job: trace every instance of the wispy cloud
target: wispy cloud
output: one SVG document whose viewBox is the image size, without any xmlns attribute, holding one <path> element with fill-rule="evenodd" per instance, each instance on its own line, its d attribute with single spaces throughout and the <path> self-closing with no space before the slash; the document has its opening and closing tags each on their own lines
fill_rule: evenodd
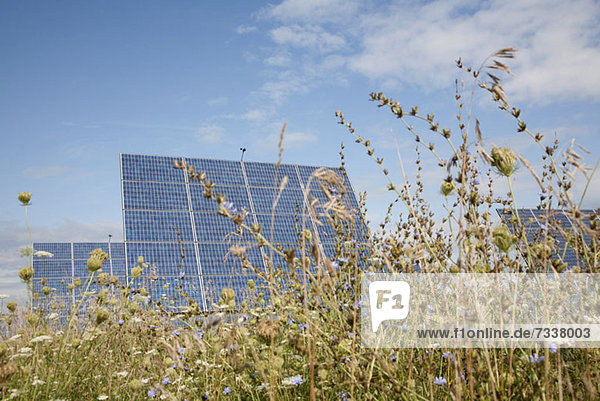
<svg viewBox="0 0 600 401">
<path fill-rule="evenodd" d="M 22 173 L 24 177 L 29 178 L 41 179 L 61 175 L 68 172 L 70 169 L 64 166 L 57 165 L 53 166 L 49 166 L 29 167 L 25 169 Z"/>
<path fill-rule="evenodd" d="M 461 56 L 466 63 L 477 65 L 490 53 L 502 47 L 514 46 L 519 48 L 518 58 L 510 62 L 516 77 L 506 81 L 505 89 L 513 99 L 523 101 L 546 102 L 597 99 L 600 94 L 600 63 L 600 46 L 597 39 L 600 35 L 600 8 L 594 0 L 580 0 L 571 2 L 538 0 L 523 2 L 514 0 L 504 1 L 498 0 L 482 3 L 470 1 L 392 2 L 385 5 L 370 3 L 344 2 L 335 0 L 321 1 L 285 0 L 279 4 L 264 9 L 261 15 L 274 23 L 270 36 L 276 46 L 270 56 L 264 58 L 272 64 L 287 67 L 297 73 L 301 82 L 322 79 L 307 68 L 323 63 L 325 54 L 339 56 L 337 72 L 356 72 L 388 86 L 415 85 L 427 91 L 439 90 L 451 84 L 458 72 L 452 61 Z M 291 55 L 291 62 L 277 63 L 285 50 Z"/>
<path fill-rule="evenodd" d="M 219 96 L 209 100 L 207 103 L 212 106 L 222 105 L 226 105 L 228 102 L 228 97 L 224 96 Z"/>
<path fill-rule="evenodd" d="M 210 124 L 204 125 L 198 130 L 198 135 L 197 137 L 199 141 L 212 144 L 219 142 L 224 138 L 225 130 L 223 127 L 215 124 Z"/>
<path fill-rule="evenodd" d="M 240 26 L 236 27 L 236 33 L 237 33 L 241 35 L 249 33 L 257 30 L 257 28 L 256 26 L 246 25 L 238 25 Z"/>
</svg>

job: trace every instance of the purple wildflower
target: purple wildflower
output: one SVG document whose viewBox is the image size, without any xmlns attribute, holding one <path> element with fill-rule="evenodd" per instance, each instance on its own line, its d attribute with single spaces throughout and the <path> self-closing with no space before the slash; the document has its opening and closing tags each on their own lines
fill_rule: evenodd
<svg viewBox="0 0 600 401">
<path fill-rule="evenodd" d="M 397 360 L 397 356 L 392 352 L 390 356 L 390 359 L 393 361 L 391 362 L 396 362 Z"/>
<path fill-rule="evenodd" d="M 533 363 L 537 364 L 545 360 L 545 356 L 540 356 L 536 353 L 532 355 L 529 355 L 530 362 Z"/>
<path fill-rule="evenodd" d="M 157 394 L 157 390 L 154 388 L 150 388 L 152 389 L 148 390 L 147 394 L 149 398 L 156 398 Z"/>
<path fill-rule="evenodd" d="M 118 322 L 119 326 L 122 326 L 124 324 L 124 320 L 122 319 L 121 318 Z"/>
<path fill-rule="evenodd" d="M 179 336 L 181 334 L 179 330 L 178 329 L 174 329 L 176 330 L 173 330 L 171 334 L 174 336 Z"/>
<path fill-rule="evenodd" d="M 226 201 L 222 203 L 222 205 L 229 214 L 233 214 L 237 213 L 237 209 L 235 208 L 233 203 L 228 201 Z"/>
<path fill-rule="evenodd" d="M 232 389 L 230 387 L 226 387 L 225 389 L 224 387 L 223 394 L 228 394 L 232 392 Z"/>
<path fill-rule="evenodd" d="M 434 382 L 434 384 L 442 386 L 443 385 L 447 384 L 447 380 L 441 376 L 439 377 L 435 377 Z"/>
<path fill-rule="evenodd" d="M 199 329 L 197 329 L 195 335 L 195 337 L 199 340 L 201 340 L 203 336 L 203 330 Z"/>
<path fill-rule="evenodd" d="M 171 381 L 168 377 L 164 377 L 166 378 L 163 378 L 162 383 L 163 385 L 167 385 L 171 383 Z"/>
<path fill-rule="evenodd" d="M 298 326 L 299 329 L 304 330 L 308 328 L 308 325 L 305 323 L 299 323 Z"/>
<path fill-rule="evenodd" d="M 553 353 L 557 352 L 557 345 L 554 343 L 552 342 L 548 344 L 548 348 L 551 353 Z"/>
<path fill-rule="evenodd" d="M 181 271 L 179 275 L 179 278 L 182 279 L 185 277 L 185 272 L 183 271 Z"/>
<path fill-rule="evenodd" d="M 303 383 L 303 380 L 301 376 L 297 375 L 290 378 L 290 383 L 293 385 L 298 385 Z"/>
</svg>

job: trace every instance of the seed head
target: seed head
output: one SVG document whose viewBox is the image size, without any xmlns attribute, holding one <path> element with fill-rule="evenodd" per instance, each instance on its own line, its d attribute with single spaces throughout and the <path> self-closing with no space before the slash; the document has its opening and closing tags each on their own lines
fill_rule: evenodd
<svg viewBox="0 0 600 401">
<path fill-rule="evenodd" d="M 96 256 L 91 256 L 87 261 L 88 270 L 91 272 L 94 272 L 102 268 L 102 266 L 103 260 Z"/>
<path fill-rule="evenodd" d="M 46 296 L 48 296 L 50 292 L 50 288 L 48 286 L 44 286 L 42 289 L 42 293 Z"/>
<path fill-rule="evenodd" d="M 8 302 L 6 306 L 9 311 L 13 313 L 16 311 L 17 307 L 17 303 L 15 302 Z"/>
<path fill-rule="evenodd" d="M 494 147 L 492 150 L 492 166 L 496 167 L 499 173 L 507 177 L 509 177 L 514 171 L 515 164 L 516 160 L 515 155 L 507 148 Z"/>
<path fill-rule="evenodd" d="M 504 252 L 507 252 L 516 241 L 516 236 L 510 233 L 509 229 L 506 225 L 502 224 L 502 225 L 496 227 L 493 231 L 493 242 L 498 248 Z"/>
<path fill-rule="evenodd" d="M 109 318 L 109 313 L 107 309 L 101 308 L 102 309 L 98 309 L 96 313 L 96 324 L 99 325 L 105 321 Z"/>
<path fill-rule="evenodd" d="M 25 283 L 29 283 L 34 274 L 34 269 L 31 267 L 23 267 L 19 272 L 19 276 Z"/>
<path fill-rule="evenodd" d="M 452 182 L 444 181 L 441 186 L 441 191 L 444 196 L 448 196 L 455 188 L 455 186 L 454 182 Z"/>
<path fill-rule="evenodd" d="M 30 204 L 30 202 L 32 194 L 28 192 L 20 192 L 18 195 L 18 199 L 24 207 Z"/>
</svg>

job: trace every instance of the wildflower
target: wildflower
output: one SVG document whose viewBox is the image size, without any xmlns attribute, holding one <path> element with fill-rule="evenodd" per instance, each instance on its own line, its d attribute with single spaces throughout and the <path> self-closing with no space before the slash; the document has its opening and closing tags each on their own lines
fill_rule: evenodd
<svg viewBox="0 0 600 401">
<path fill-rule="evenodd" d="M 452 353 L 448 351 L 449 352 L 445 352 L 442 354 L 443 358 L 448 359 L 450 359 L 450 361 L 454 361 L 453 360 L 454 357 Z"/>
<path fill-rule="evenodd" d="M 342 263 L 348 263 L 348 259 L 341 257 L 337 259 L 339 260 L 338 261 Z"/>
<path fill-rule="evenodd" d="M 90 272 L 94 272 L 102 268 L 102 264 L 103 262 L 101 258 L 95 256 L 91 256 L 87 261 L 87 265 L 88 269 Z"/>
<path fill-rule="evenodd" d="M 393 351 L 390 356 L 390 360 L 391 358 L 392 362 L 396 362 L 397 361 L 397 357 L 394 353 Z"/>
<path fill-rule="evenodd" d="M 451 181 L 444 181 L 441 186 L 441 191 L 444 196 L 447 196 L 453 192 L 455 188 L 455 184 Z"/>
<path fill-rule="evenodd" d="M 23 268 L 19 270 L 19 276 L 25 283 L 29 283 L 34 274 L 34 271 L 32 267 L 23 267 Z"/>
<path fill-rule="evenodd" d="M 109 312 L 107 309 L 101 308 L 102 309 L 98 309 L 96 313 L 96 324 L 99 325 L 105 321 L 109 318 Z"/>
<path fill-rule="evenodd" d="M 122 372 L 118 372 L 115 374 L 119 377 L 124 378 L 128 376 L 128 372 L 126 371 L 120 371 Z"/>
<path fill-rule="evenodd" d="M 297 375 L 296 376 L 285 378 L 282 380 L 282 384 L 285 385 L 289 386 L 292 385 L 294 386 L 299 385 L 303 383 L 303 380 L 301 376 Z"/>
<path fill-rule="evenodd" d="M 225 389 L 224 387 L 223 394 L 228 394 L 232 392 L 232 389 L 230 387 L 226 387 Z"/>
<path fill-rule="evenodd" d="M 203 336 L 203 331 L 201 329 L 197 329 L 195 335 L 195 337 L 199 340 L 201 340 Z"/>
<path fill-rule="evenodd" d="M 32 194 L 28 192 L 20 192 L 18 195 L 18 199 L 24 207 L 30 204 L 30 199 L 31 201 Z"/>
<path fill-rule="evenodd" d="M 35 343 L 47 341 L 52 340 L 52 337 L 47 335 L 40 335 L 42 336 L 38 336 L 30 340 L 31 343 Z"/>
<path fill-rule="evenodd" d="M 475 177 L 472 181 L 473 185 L 477 186 L 478 185 L 480 184 L 480 181 L 476 178 Z"/>
<path fill-rule="evenodd" d="M 157 326 L 152 324 L 150 324 L 149 327 L 151 329 L 157 329 Z"/>
<path fill-rule="evenodd" d="M 158 391 L 154 388 L 150 388 L 152 389 L 148 390 L 147 394 L 149 398 L 156 398 L 157 392 Z"/>
<path fill-rule="evenodd" d="M 131 269 L 131 274 L 132 278 L 136 278 L 141 276 L 142 272 L 142 268 L 138 266 L 136 266 Z"/>
<path fill-rule="evenodd" d="M 506 225 L 502 224 L 494 229 L 492 234 L 493 242 L 501 251 L 507 252 L 516 241 L 516 236 L 510 233 L 509 229 Z"/>
<path fill-rule="evenodd" d="M 45 251 L 37 251 L 34 253 L 34 257 L 35 256 L 43 258 L 52 258 L 54 255 L 52 253 Z"/>
<path fill-rule="evenodd" d="M 110 397 L 107 395 L 101 395 L 97 397 L 97 400 L 101 401 L 106 400 Z"/>
<path fill-rule="evenodd" d="M 550 344 L 549 342 L 548 348 L 551 353 L 553 353 L 557 352 L 557 345 L 555 343 L 551 342 Z"/>
<path fill-rule="evenodd" d="M 345 283 L 344 286 L 344 290 L 347 291 L 351 289 L 352 287 L 349 283 Z"/>
<path fill-rule="evenodd" d="M 14 313 L 16 311 L 17 307 L 17 303 L 15 302 L 8 302 L 6 305 L 6 306 L 9 311 Z"/>
<path fill-rule="evenodd" d="M 164 377 L 166 378 L 163 378 L 162 383 L 163 385 L 167 385 L 171 383 L 171 381 L 168 377 Z"/>
<path fill-rule="evenodd" d="M 180 280 L 181 279 L 184 279 L 185 276 L 185 272 L 183 271 L 181 271 L 179 275 Z"/>
<path fill-rule="evenodd" d="M 439 377 L 435 377 L 434 382 L 434 384 L 442 386 L 443 385 L 447 384 L 447 380 L 441 376 Z"/>
<path fill-rule="evenodd" d="M 46 382 L 37 378 L 35 378 L 32 383 L 33 386 L 42 385 L 46 384 L 44 383 Z"/>
<path fill-rule="evenodd" d="M 308 328 L 308 325 L 305 323 L 299 323 L 298 326 L 299 329 L 304 330 Z"/>
<path fill-rule="evenodd" d="M 340 397 L 340 401 L 346 401 L 348 400 L 348 396 L 347 393 L 343 392 L 338 392 L 338 394 Z"/>
<path fill-rule="evenodd" d="M 222 212 L 226 212 L 226 214 L 232 215 L 236 213 L 237 213 L 237 209 L 235 208 L 233 203 L 228 201 L 226 201 L 221 204 L 221 210 Z"/>
<path fill-rule="evenodd" d="M 536 353 L 532 355 L 529 355 L 529 359 L 531 363 L 533 363 L 537 364 L 545 360 L 545 356 L 540 356 Z"/>
<path fill-rule="evenodd" d="M 124 320 L 123 319 L 119 319 L 117 323 L 118 323 L 119 326 L 122 326 L 124 324 Z"/>
<path fill-rule="evenodd" d="M 514 154 L 507 148 L 494 147 L 492 150 L 492 166 L 496 167 L 499 173 L 507 177 L 509 177 L 513 173 L 515 165 L 516 159 Z"/>
<path fill-rule="evenodd" d="M 174 330 L 173 330 L 171 334 L 174 336 L 179 336 L 181 334 L 180 330 L 176 329 Z"/>
</svg>

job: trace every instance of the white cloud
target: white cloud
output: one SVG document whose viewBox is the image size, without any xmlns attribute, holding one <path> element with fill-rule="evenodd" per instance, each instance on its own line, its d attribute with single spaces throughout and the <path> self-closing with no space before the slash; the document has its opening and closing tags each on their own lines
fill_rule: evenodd
<svg viewBox="0 0 600 401">
<path fill-rule="evenodd" d="M 272 18 L 287 21 L 291 20 L 296 21 L 328 22 L 341 20 L 349 17 L 355 13 L 358 8 L 358 2 L 347 0 L 285 0 L 279 4 L 266 10 L 266 14 Z"/>
<path fill-rule="evenodd" d="M 199 141 L 212 144 L 219 142 L 223 139 L 225 133 L 225 129 L 219 125 L 213 124 L 207 124 L 209 125 L 204 125 L 198 130 L 197 137 Z"/>
<path fill-rule="evenodd" d="M 269 66 L 280 67 L 286 67 L 291 65 L 292 59 L 289 53 L 290 52 L 280 52 L 273 55 L 274 56 L 267 57 L 264 61 L 265 64 Z"/>
<path fill-rule="evenodd" d="M 283 146 L 284 150 L 288 150 L 296 148 L 300 148 L 316 142 L 318 138 L 315 134 L 303 132 L 290 132 L 286 131 L 284 134 Z M 261 150 L 268 153 L 276 150 L 280 135 L 280 132 L 273 132 L 273 133 L 257 141 L 257 143 Z"/>
<path fill-rule="evenodd" d="M 342 49 L 345 44 L 345 40 L 343 36 L 330 33 L 318 26 L 309 25 L 305 26 L 295 24 L 288 26 L 281 26 L 270 31 L 270 35 L 273 41 L 280 45 L 289 45 L 293 47 L 305 48 L 322 52 L 329 52 Z"/>
<path fill-rule="evenodd" d="M 243 35 L 257 30 L 256 26 L 246 25 L 239 25 L 236 29 L 236 33 Z"/>
<path fill-rule="evenodd" d="M 219 96 L 209 100 L 207 103 L 212 106 L 221 105 L 226 105 L 228 102 L 228 97 L 224 96 Z"/>
<path fill-rule="evenodd" d="M 254 108 L 256 109 L 251 109 L 246 112 L 242 117 L 244 120 L 248 120 L 254 122 L 259 122 L 263 121 L 270 115 L 269 111 L 263 108 Z"/>
<path fill-rule="evenodd" d="M 64 166 L 56 165 L 54 166 L 50 166 L 30 167 L 26 168 L 22 173 L 24 177 L 31 178 L 41 179 L 56 176 L 57 176 L 69 171 L 69 168 Z"/>
<path fill-rule="evenodd" d="M 600 8 L 594 0 L 580 0 L 568 2 L 556 0 L 509 1 L 497 0 L 483 3 L 472 0 L 419 2 L 393 2 L 387 5 L 363 3 L 359 6 L 355 2 L 304 0 L 286 0 L 262 13 L 279 25 L 270 31 L 270 36 L 277 47 L 267 60 L 277 61 L 282 49 L 291 52 L 291 62 L 286 64 L 297 73 L 304 74 L 300 79 L 312 80 L 320 78 L 302 70 L 323 63 L 323 53 L 338 56 L 337 72 L 351 71 L 359 73 L 382 84 L 399 86 L 414 85 L 428 92 L 450 86 L 459 73 L 453 61 L 461 56 L 465 64 L 478 66 L 491 52 L 510 45 L 519 49 L 516 60 L 507 60 L 517 77 L 505 80 L 504 89 L 512 100 L 523 101 L 548 102 L 591 99 L 596 101 L 600 92 L 600 44 Z M 306 50 L 312 53 L 294 53 L 293 50 Z"/>
</svg>

